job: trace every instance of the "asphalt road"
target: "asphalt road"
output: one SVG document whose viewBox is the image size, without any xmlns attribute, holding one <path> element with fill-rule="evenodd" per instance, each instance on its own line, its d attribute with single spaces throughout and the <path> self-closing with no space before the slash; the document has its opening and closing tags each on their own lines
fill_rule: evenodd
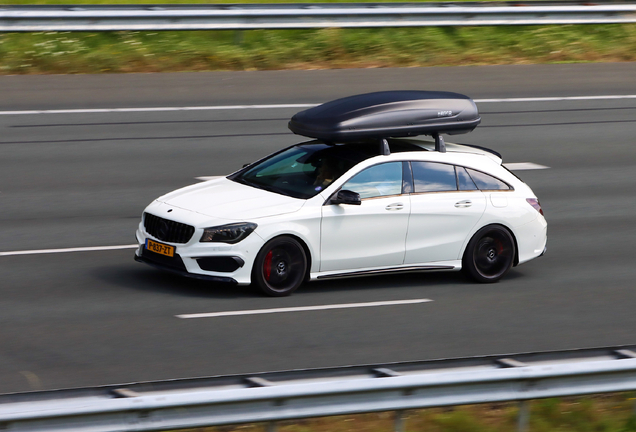
<svg viewBox="0 0 636 432">
<path fill-rule="evenodd" d="M 194 177 L 224 175 L 257 158 L 300 140 L 287 131 L 286 122 L 298 108 L 8 114 L 3 111 L 320 103 L 336 97 L 381 89 L 432 89 L 464 92 L 476 99 L 496 98 L 636 95 L 636 64 L 617 64 L 270 72 L 23 77 L 0 77 L 0 238 L 0 393 L 8 392 L 276 370 L 575 348 L 636 343 L 636 268 L 633 251 L 636 237 L 636 98 L 478 103 L 484 122 L 473 133 L 447 139 L 490 147 L 502 153 L 506 162 L 534 162 L 551 168 L 517 172 L 539 195 L 549 223 L 548 255 L 516 268 L 497 285 L 476 285 L 457 273 L 416 274 L 310 283 L 289 298 L 264 298 L 250 288 L 209 284 L 168 275 L 132 261 L 133 250 L 7 255 L 1 252 L 131 244 L 143 207 L 158 195 L 197 181 Z M 194 319 L 176 319 L 177 314 L 416 299 L 427 298 L 433 302 L 392 306 Z"/>
</svg>

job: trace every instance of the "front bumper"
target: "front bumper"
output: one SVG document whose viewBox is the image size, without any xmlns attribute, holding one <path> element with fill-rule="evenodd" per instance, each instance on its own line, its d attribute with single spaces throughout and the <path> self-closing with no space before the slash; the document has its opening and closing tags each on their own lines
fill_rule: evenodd
<svg viewBox="0 0 636 432">
<path fill-rule="evenodd" d="M 187 244 L 178 244 L 161 241 L 146 233 L 141 223 L 136 231 L 136 237 L 139 247 L 134 255 L 136 261 L 145 263 L 157 268 L 187 277 L 218 282 L 223 282 L 242 285 L 247 285 L 251 283 L 251 270 L 256 255 L 265 242 L 254 232 L 238 244 L 210 243 L 202 243 L 198 241 L 201 234 L 197 232 Z M 167 244 L 175 247 L 175 258 L 168 258 L 145 249 L 146 238 L 162 243 Z"/>
</svg>

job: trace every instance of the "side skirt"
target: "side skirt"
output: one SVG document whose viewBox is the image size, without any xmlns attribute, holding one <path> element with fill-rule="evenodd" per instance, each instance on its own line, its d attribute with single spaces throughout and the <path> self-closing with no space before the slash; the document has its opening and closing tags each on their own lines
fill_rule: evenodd
<svg viewBox="0 0 636 432">
<path fill-rule="evenodd" d="M 448 270 L 459 270 L 459 268 L 454 266 L 440 266 L 426 265 L 424 266 L 396 267 L 379 269 L 367 270 L 361 270 L 346 272 L 323 275 L 319 275 L 314 279 L 325 279 L 340 278 L 353 277 L 368 276 L 382 274 L 386 274 L 406 272 L 420 272 L 425 271 Z"/>
</svg>

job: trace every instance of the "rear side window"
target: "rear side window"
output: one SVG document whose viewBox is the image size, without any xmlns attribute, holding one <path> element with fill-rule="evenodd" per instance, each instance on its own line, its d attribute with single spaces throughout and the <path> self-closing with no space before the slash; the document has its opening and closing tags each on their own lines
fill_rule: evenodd
<svg viewBox="0 0 636 432">
<path fill-rule="evenodd" d="M 414 193 L 430 192 L 457 191 L 457 181 L 454 166 L 440 163 L 430 162 L 411 162 L 414 184 Z"/>
<path fill-rule="evenodd" d="M 466 168 L 466 170 L 469 174 L 472 179 L 480 190 L 510 190 L 511 188 L 508 184 L 494 177 L 489 175 L 472 169 Z"/>
</svg>

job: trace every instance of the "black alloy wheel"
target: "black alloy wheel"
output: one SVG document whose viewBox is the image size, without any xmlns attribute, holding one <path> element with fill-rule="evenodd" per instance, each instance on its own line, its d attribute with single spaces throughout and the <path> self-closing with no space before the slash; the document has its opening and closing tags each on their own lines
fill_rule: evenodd
<svg viewBox="0 0 636 432">
<path fill-rule="evenodd" d="M 515 243 L 509 231 L 504 227 L 497 225 L 491 225 L 483 228 L 478 231 L 469 242 L 463 257 L 463 269 L 471 278 L 479 282 L 486 283 L 490 283 L 497 282 L 509 271 L 513 264 L 515 253 Z"/>
<path fill-rule="evenodd" d="M 290 237 L 283 236 L 270 240 L 259 252 L 256 258 L 252 272 L 252 282 L 265 294 L 269 296 L 281 297 L 289 295 L 295 291 L 304 281 L 307 268 L 307 258 L 304 250 L 298 241 Z"/>
</svg>

